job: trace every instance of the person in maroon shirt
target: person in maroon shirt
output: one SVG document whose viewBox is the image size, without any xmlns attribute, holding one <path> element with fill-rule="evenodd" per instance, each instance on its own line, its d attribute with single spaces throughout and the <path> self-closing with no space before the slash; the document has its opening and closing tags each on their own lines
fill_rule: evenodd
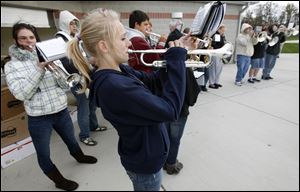
<svg viewBox="0 0 300 192">
<path fill-rule="evenodd" d="M 129 26 L 131 28 L 127 30 L 128 39 L 130 40 L 132 44 L 129 48 L 129 49 L 136 50 L 146 50 L 153 49 L 147 40 L 147 38 L 149 35 L 149 18 L 147 14 L 142 11 L 138 10 L 134 10 L 130 15 L 129 20 Z M 135 69 L 141 71 L 143 71 L 148 73 L 153 71 L 153 67 L 149 67 L 144 65 L 140 60 L 140 54 L 134 53 L 130 54 L 129 53 L 129 57 L 128 64 Z M 160 60 L 160 55 L 158 54 L 145 54 L 144 58 L 144 62 L 151 63 L 156 60 Z M 166 40 L 166 36 L 161 36 L 156 46 L 154 47 L 157 49 L 163 49 L 165 45 Z"/>
</svg>

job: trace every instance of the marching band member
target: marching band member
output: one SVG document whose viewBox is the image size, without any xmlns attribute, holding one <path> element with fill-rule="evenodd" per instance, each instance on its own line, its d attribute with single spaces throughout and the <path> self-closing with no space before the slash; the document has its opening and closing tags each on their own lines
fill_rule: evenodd
<svg viewBox="0 0 300 192">
<path fill-rule="evenodd" d="M 265 63 L 264 69 L 263 70 L 262 79 L 267 80 L 272 79 L 274 78 L 270 76 L 270 74 L 275 65 L 278 55 L 279 57 L 280 51 L 280 45 L 286 41 L 286 37 L 284 33 L 284 31 L 278 30 L 278 28 L 276 24 L 274 24 L 269 27 L 269 31 L 271 35 L 272 39 L 269 43 L 266 50 Z M 270 44 L 273 40 L 275 44 Z"/>
<path fill-rule="evenodd" d="M 147 14 L 142 11 L 138 10 L 135 10 L 130 14 L 129 19 L 129 27 L 131 28 L 128 32 L 128 37 L 132 44 L 129 48 L 133 50 L 145 50 L 152 49 L 151 45 L 147 42 L 146 37 L 149 35 L 147 30 L 149 29 L 149 18 Z M 140 60 L 140 54 L 139 54 L 134 53 L 129 56 L 128 64 L 132 67 L 137 70 L 140 70 L 148 73 L 153 71 L 153 67 L 149 67 L 142 64 Z M 145 57 L 145 62 L 151 63 L 156 60 L 160 60 L 160 55 L 158 54 L 146 54 Z M 158 49 L 163 49 L 165 45 L 166 40 L 166 36 L 161 36 L 155 48 Z"/>
<path fill-rule="evenodd" d="M 218 82 L 220 82 L 220 78 L 224 63 L 223 65 L 223 63 L 222 58 L 214 56 L 212 56 L 212 64 L 210 65 L 208 69 L 209 73 L 209 88 L 217 89 L 223 86 Z M 225 33 L 226 28 L 224 24 L 220 24 L 219 28 L 215 34 L 210 38 L 212 38 L 212 42 L 211 45 L 213 48 L 214 49 L 218 49 L 224 46 L 226 42 Z"/>
<path fill-rule="evenodd" d="M 146 191 L 157 191 L 160 189 L 162 177 L 162 167 L 166 160 L 169 148 L 169 141 L 164 122 L 176 120 L 180 113 L 185 93 L 186 80 L 185 59 L 188 51 L 182 47 L 187 47 L 191 49 L 196 47 L 196 43 L 193 43 L 192 38 L 188 36 L 174 42 L 170 42 L 171 48 L 165 54 L 165 58 L 167 62 L 167 71 L 163 69 L 150 74 L 134 70 L 129 66 L 123 65 L 129 58 L 127 50 L 132 44 L 126 37 L 127 32 L 121 22 L 118 14 L 114 10 L 98 9 L 92 12 L 83 20 L 80 35 L 86 50 L 95 58 L 97 69 L 95 73 L 90 78 L 86 62 L 78 47 L 78 39 L 74 38 L 69 44 L 68 53 L 69 57 L 72 58 L 74 63 L 85 77 L 89 84 L 85 85 L 90 88 L 90 97 L 101 109 L 104 116 L 116 129 L 119 135 L 118 150 L 121 160 L 121 162 L 132 182 L 135 190 Z M 159 80 L 163 88 L 161 95 L 154 95 L 153 84 Z"/>
<path fill-rule="evenodd" d="M 262 38 L 261 42 L 259 39 L 258 42 L 255 46 L 254 44 L 254 53 L 251 58 L 251 66 L 249 71 L 249 75 L 248 82 L 251 83 L 260 82 L 260 81 L 257 77 L 257 75 L 259 71 L 260 68 L 264 68 L 265 56 L 266 48 L 267 44 L 267 40 L 265 37 L 264 41 Z M 256 38 L 258 38 L 258 34 L 257 33 Z"/>
<path fill-rule="evenodd" d="M 58 81 L 51 72 L 45 70 L 47 63 L 43 62 L 40 63 L 35 48 L 36 42 L 40 40 L 35 27 L 32 25 L 24 23 L 16 23 L 13 27 L 13 38 L 16 43 L 9 48 L 9 54 L 12 59 L 5 66 L 5 73 L 9 89 L 14 96 L 18 99 L 24 101 L 25 110 L 28 115 L 28 127 L 31 138 L 35 148 L 39 165 L 43 172 L 54 182 L 56 187 L 65 190 L 75 190 L 79 185 L 75 182 L 64 178 L 50 158 L 50 139 L 53 128 L 57 132 L 67 146 L 70 153 L 79 163 L 84 163 L 93 164 L 97 162 L 96 157 L 84 155 L 75 137 L 73 124 L 69 113 L 67 109 L 67 97 L 64 91 L 67 87 L 60 87 L 65 84 Z"/>
<path fill-rule="evenodd" d="M 242 86 L 243 82 L 242 81 L 248 70 L 250 65 L 251 57 L 254 53 L 254 49 L 253 45 L 257 44 L 257 38 L 254 37 L 254 32 L 252 26 L 247 23 L 244 23 L 241 28 L 241 32 L 238 36 L 236 42 L 237 62 L 237 72 L 235 81 L 235 85 L 240 86 Z"/>
<path fill-rule="evenodd" d="M 78 123 L 80 130 L 79 136 L 79 140 L 86 145 L 90 146 L 94 146 L 98 143 L 90 136 L 90 131 L 104 131 L 108 129 L 104 126 L 99 126 L 96 114 L 96 106 L 87 98 L 85 93 L 77 93 L 77 87 L 72 87 L 71 90 L 72 94 L 75 96 L 77 103 L 77 115 Z M 57 37 L 61 37 L 67 42 L 74 38 L 79 31 L 80 27 L 79 19 L 73 15 L 73 14 L 66 10 L 60 12 L 59 19 L 59 31 L 54 35 Z M 66 57 L 61 59 L 62 64 L 69 74 L 75 73 L 79 73 L 72 62 Z"/>
</svg>

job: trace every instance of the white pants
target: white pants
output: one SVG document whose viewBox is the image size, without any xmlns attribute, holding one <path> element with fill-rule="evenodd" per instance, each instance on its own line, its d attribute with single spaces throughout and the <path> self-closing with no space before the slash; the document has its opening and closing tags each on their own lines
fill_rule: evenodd
<svg viewBox="0 0 300 192">
<path fill-rule="evenodd" d="M 219 84 L 220 77 L 223 67 L 223 63 L 220 57 L 212 56 L 211 60 L 212 64 L 210 66 L 208 70 L 209 72 L 209 83 L 210 85 L 215 84 Z"/>
</svg>

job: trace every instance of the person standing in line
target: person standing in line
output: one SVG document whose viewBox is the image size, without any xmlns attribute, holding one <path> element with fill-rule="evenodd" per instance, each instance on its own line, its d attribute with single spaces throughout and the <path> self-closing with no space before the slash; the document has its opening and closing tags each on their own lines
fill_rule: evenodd
<svg viewBox="0 0 300 192">
<path fill-rule="evenodd" d="M 256 37 L 254 37 L 254 32 L 252 26 L 247 23 L 244 23 L 241 28 L 241 32 L 238 36 L 236 42 L 237 63 L 237 72 L 235 80 L 235 85 L 240 86 L 242 86 L 243 82 L 243 78 L 244 78 L 248 70 L 250 65 L 251 57 L 252 56 L 254 52 L 254 48 L 253 46 L 258 42 Z"/>
<path fill-rule="evenodd" d="M 222 58 L 214 56 L 213 55 L 211 59 L 212 64 L 210 65 L 208 69 L 209 73 L 209 88 L 217 89 L 218 88 L 223 86 L 218 82 L 220 82 L 220 78 L 224 63 L 223 65 L 223 63 Z M 222 48 L 225 44 L 226 43 L 225 32 L 226 28 L 224 24 L 221 24 L 219 28 L 215 34 L 210 38 L 212 38 L 212 42 L 211 45 L 213 49 L 217 49 Z"/>
<path fill-rule="evenodd" d="M 79 137 L 80 141 L 89 146 L 94 146 L 98 143 L 90 136 L 90 131 L 103 131 L 107 130 L 107 126 L 99 126 L 96 114 L 96 106 L 87 98 L 86 94 L 82 93 L 79 94 L 76 87 L 72 87 L 71 90 L 72 94 L 75 96 L 77 103 L 77 115 L 78 123 L 80 130 Z M 80 23 L 78 18 L 68 11 L 65 10 L 60 12 L 59 19 L 59 31 L 54 35 L 58 38 L 61 37 L 67 42 L 74 38 L 78 34 L 80 27 Z M 79 72 L 74 65 L 72 61 L 66 57 L 61 59 L 62 64 L 69 74 L 76 73 L 78 74 Z"/>
<path fill-rule="evenodd" d="M 118 150 L 122 164 L 132 182 L 135 191 L 159 191 L 162 179 L 162 167 L 166 160 L 170 144 L 165 126 L 165 122 L 177 120 L 184 100 L 186 83 L 186 68 L 185 63 L 187 51 L 184 47 L 191 49 L 196 48 L 197 43 L 188 35 L 170 43 L 171 48 L 166 51 L 165 56 L 167 70 L 160 68 L 157 72 L 147 73 L 135 70 L 129 66 L 124 64 L 129 58 L 128 50 L 132 43 L 127 38 L 127 33 L 120 20 L 119 14 L 112 10 L 102 9 L 96 9 L 89 14 L 82 23 L 80 39 L 75 38 L 70 43 L 68 49 L 68 55 L 84 76 L 88 84 L 84 87 L 91 87 L 90 96 L 101 109 L 105 118 L 114 126 L 119 135 Z M 91 55 L 95 57 L 97 69 L 95 73 L 90 77 L 89 69 L 84 67 L 87 64 L 78 48 L 79 41 L 83 42 L 84 46 Z M 158 80 L 162 86 L 162 91 L 160 95 L 156 94 L 153 85 Z"/>
<path fill-rule="evenodd" d="M 260 82 L 260 81 L 257 77 L 258 71 L 259 73 L 260 68 L 264 68 L 265 54 L 266 47 L 267 45 L 267 41 L 265 40 L 260 42 L 259 42 L 255 45 L 254 46 L 254 53 L 252 57 L 251 58 L 251 67 L 249 71 L 249 77 L 248 82 L 251 83 Z"/>
<path fill-rule="evenodd" d="M 183 163 L 177 159 L 179 151 L 180 144 L 181 138 L 182 138 L 189 113 L 189 107 L 194 105 L 196 103 L 198 95 L 200 92 L 200 88 L 194 76 L 193 70 L 190 68 L 186 68 L 186 89 L 185 96 L 182 108 L 178 119 L 174 121 L 166 122 L 165 124 L 167 129 L 170 142 L 170 147 L 167 159 L 163 167 L 169 175 L 177 174 L 181 171 L 183 167 Z M 169 48 L 169 42 L 174 41 L 180 39 L 183 35 L 180 30 L 181 30 L 183 23 L 179 20 L 172 20 L 169 25 L 170 31 L 171 31 L 167 39 L 165 48 Z M 190 33 L 186 29 L 186 34 Z"/>
<path fill-rule="evenodd" d="M 160 37 L 158 42 L 155 47 L 152 44 L 151 46 L 147 40 L 148 35 L 149 37 L 149 16 L 144 12 L 139 10 L 135 10 L 130 14 L 129 19 L 129 24 L 130 30 L 127 31 L 127 33 L 128 37 L 132 44 L 129 49 L 136 50 L 147 50 L 155 48 L 158 49 L 163 49 L 165 45 L 166 39 L 167 38 L 163 35 Z M 128 62 L 128 64 L 135 69 L 149 73 L 153 71 L 153 67 L 150 67 L 146 66 L 141 62 L 140 57 L 140 53 L 133 53 L 132 55 L 131 53 Z M 151 63 L 156 60 L 160 60 L 161 56 L 160 54 L 145 54 L 144 58 L 144 62 Z"/>
<path fill-rule="evenodd" d="M 65 190 L 74 190 L 78 187 L 78 183 L 64 178 L 56 166 L 52 161 L 50 157 L 50 140 L 53 128 L 57 132 L 67 146 L 70 153 L 79 163 L 84 163 L 93 164 L 97 162 L 96 157 L 84 155 L 75 137 L 73 124 L 69 113 L 67 109 L 67 97 L 65 91 L 69 88 L 63 78 L 56 79 L 54 75 L 50 71 L 44 69 L 48 66 L 54 63 L 39 62 L 38 56 L 35 46 L 37 41 L 40 41 L 36 28 L 30 24 L 19 22 L 12 27 L 12 36 L 16 43 L 9 47 L 9 54 L 12 58 L 5 66 L 5 71 L 8 87 L 12 94 L 19 100 L 24 101 L 25 110 L 28 116 L 28 127 L 31 138 L 35 148 L 39 165 L 45 175 L 54 182 L 56 187 Z"/>
<path fill-rule="evenodd" d="M 262 79 L 265 80 L 269 80 L 274 78 L 270 76 L 270 75 L 276 63 L 276 61 L 280 53 L 280 45 L 286 41 L 286 37 L 284 33 L 284 29 L 282 29 L 278 30 L 278 28 L 276 24 L 274 24 L 269 27 L 269 31 L 272 39 L 269 41 L 274 41 L 277 43 L 270 45 L 270 43 L 269 43 L 266 50 L 265 63 L 265 65 L 263 69 Z"/>
</svg>

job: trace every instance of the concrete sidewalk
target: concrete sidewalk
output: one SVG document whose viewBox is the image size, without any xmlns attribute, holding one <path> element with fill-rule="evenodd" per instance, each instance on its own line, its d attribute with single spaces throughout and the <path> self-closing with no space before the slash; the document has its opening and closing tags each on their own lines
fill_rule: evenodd
<svg viewBox="0 0 300 192">
<path fill-rule="evenodd" d="M 247 83 L 240 87 L 233 85 L 237 67 L 233 64 L 225 64 L 221 79 L 223 87 L 216 90 L 211 89 L 207 92 L 201 92 L 195 106 L 190 109 L 190 114 L 181 143 L 178 159 L 185 165 L 179 175 L 167 175 L 164 171 L 163 180 L 163 188 L 168 191 L 175 190 L 187 191 L 192 190 L 200 191 L 205 190 L 214 191 L 223 190 L 270 190 L 299 191 L 299 54 L 281 54 L 272 73 L 274 79 L 252 84 Z M 85 153 L 95 155 L 99 161 L 96 165 L 85 165 L 79 164 L 70 156 L 66 147 L 55 132 L 52 137 L 51 154 L 53 161 L 66 178 L 74 180 L 80 184 L 78 190 L 103 190 L 108 191 L 133 190 L 131 183 L 120 162 L 117 152 L 117 145 L 118 137 L 116 132 L 108 122 L 103 119 L 99 111 L 97 111 L 102 123 L 108 125 L 110 130 L 91 134 L 100 144 L 91 148 L 80 143 Z M 27 190 L 36 191 L 57 190 L 52 182 L 42 173 L 37 163 L 36 154 L 1 170 L 1 190 Z M 78 134 L 78 127 L 76 123 L 76 137 Z"/>
</svg>

